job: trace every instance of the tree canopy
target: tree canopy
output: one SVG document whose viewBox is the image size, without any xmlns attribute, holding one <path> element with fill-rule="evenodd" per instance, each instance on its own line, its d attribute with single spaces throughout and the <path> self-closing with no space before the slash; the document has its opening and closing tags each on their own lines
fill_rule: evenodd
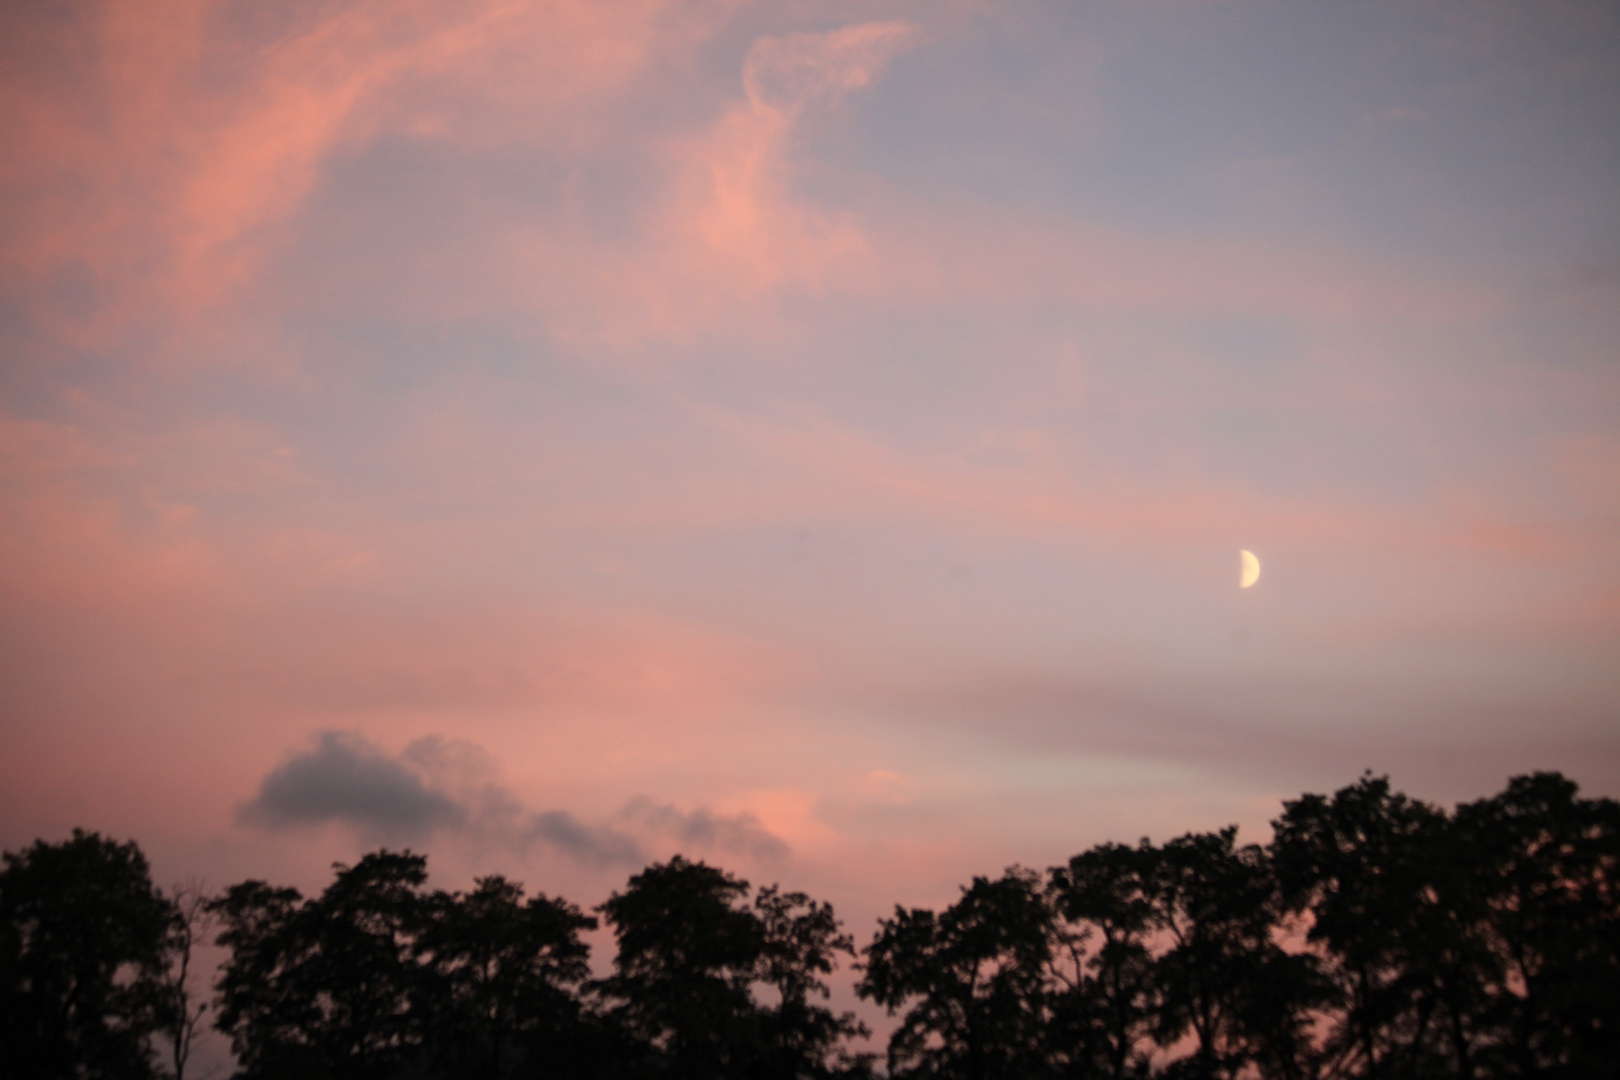
<svg viewBox="0 0 1620 1080">
<path fill-rule="evenodd" d="M 493 875 L 462 891 L 429 890 L 425 856 L 384 850 L 339 866 L 318 897 L 251 879 L 209 898 L 155 889 L 140 849 L 87 832 L 4 855 L 0 892 L 0 1080 L 150 1080 L 184 1071 L 190 1033 L 204 1010 L 233 1043 L 240 1080 L 436 1080 L 442 1078 L 625 1080 L 818 1080 L 875 1075 L 877 1062 L 857 1049 L 868 1032 L 853 1014 L 829 1007 L 829 977 L 853 961 L 858 994 L 896 1019 L 887 1039 L 886 1074 L 898 1080 L 1149 1080 L 1382 1080 L 1613 1077 L 1620 1057 L 1620 803 L 1586 797 L 1557 773 L 1515 777 L 1501 793 L 1447 810 L 1407 797 L 1370 774 L 1330 795 L 1308 794 L 1284 804 L 1267 845 L 1239 844 L 1235 828 L 1131 845 L 1102 843 L 1043 873 L 1020 867 L 973 880 L 943 909 L 896 907 L 859 952 L 827 903 L 773 884 L 759 889 L 719 868 L 679 856 L 644 868 L 596 909 L 617 946 L 610 968 L 594 979 L 585 937 L 599 922 L 574 905 Z M 210 1003 L 197 1003 L 186 982 L 192 939 L 207 924 L 227 951 Z"/>
<path fill-rule="evenodd" d="M 168 938 L 178 914 L 172 903 L 152 886 L 147 862 L 138 847 L 75 829 L 71 839 L 54 845 L 39 841 L 19 853 L 5 852 L 0 886 L 0 1077 L 35 1080 L 83 1077 L 110 1080 L 140 1080 L 154 1075 L 151 1040 L 164 1023 L 162 984 Z"/>
</svg>

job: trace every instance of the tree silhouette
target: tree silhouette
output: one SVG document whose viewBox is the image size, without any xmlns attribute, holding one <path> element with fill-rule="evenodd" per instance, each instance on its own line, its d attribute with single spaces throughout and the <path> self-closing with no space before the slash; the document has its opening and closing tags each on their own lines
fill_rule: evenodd
<svg viewBox="0 0 1620 1080">
<path fill-rule="evenodd" d="M 1272 938 L 1280 917 L 1275 884 L 1266 854 L 1258 845 L 1235 846 L 1235 826 L 1216 833 L 1190 834 L 1140 853 L 1149 857 L 1145 897 L 1151 909 L 1150 922 L 1169 946 L 1154 962 L 1158 1017 L 1156 1041 L 1167 1048 L 1191 1032 L 1196 1044 L 1193 1053 L 1167 1067 L 1164 1074 L 1208 1080 L 1238 1076 L 1250 1063 L 1280 1075 L 1300 1077 L 1312 1069 L 1303 1048 L 1310 1010 L 1330 1002 L 1332 993 L 1310 956 L 1290 957 Z"/>
<path fill-rule="evenodd" d="M 1330 1049 L 1370 1079 L 1395 1076 L 1409 1070 L 1422 1053 L 1434 1002 L 1425 999 L 1408 961 L 1416 945 L 1417 916 L 1428 886 L 1426 857 L 1440 820 L 1436 809 L 1391 792 L 1387 779 L 1368 776 L 1332 796 L 1309 795 L 1285 804 L 1285 814 L 1275 822 L 1274 853 L 1286 902 L 1294 910 L 1309 911 L 1312 921 L 1308 939 L 1325 947 L 1345 992 L 1346 1011 Z"/>
<path fill-rule="evenodd" d="M 319 898 L 303 903 L 299 892 L 250 881 L 233 887 L 211 906 L 225 927 L 218 940 L 232 950 L 219 981 L 220 1006 L 215 1026 L 230 1034 L 245 1077 L 328 1076 L 366 1080 L 389 1077 L 412 1055 L 421 1038 L 411 1005 L 422 978 L 412 947 L 425 918 L 425 858 L 411 854 L 382 851 L 364 856 L 353 868 L 336 865 L 336 879 Z"/>
<path fill-rule="evenodd" d="M 1465 855 L 1466 890 L 1479 915 L 1478 932 L 1500 961 L 1488 993 L 1488 1014 L 1499 1034 L 1485 1061 L 1497 1075 L 1567 1077 L 1610 1075 L 1620 1056 L 1620 803 L 1607 799 L 1579 800 L 1576 784 L 1555 773 L 1516 777 L 1500 795 L 1460 806 L 1456 813 L 1457 849 Z"/>
<path fill-rule="evenodd" d="M 612 976 L 595 985 L 611 1017 L 651 1052 L 643 1069 L 676 1078 L 794 1080 L 864 1072 L 864 1061 L 841 1055 L 840 1040 L 863 1030 L 851 1014 L 838 1015 L 816 1001 L 829 995 L 823 977 L 834 969 L 837 955 L 854 950 L 829 905 L 771 886 L 761 890 L 752 908 L 745 905 L 749 884 L 715 868 L 677 856 L 668 863 L 649 866 L 600 907 L 619 943 Z"/>
<path fill-rule="evenodd" d="M 799 1078 L 827 1077 L 849 1069 L 864 1070 L 865 1062 L 846 1060 L 840 1053 L 840 1043 L 849 1037 L 869 1034 L 852 1013 L 837 1014 L 817 1001 L 831 995 L 823 977 L 834 971 L 839 953 L 854 957 L 853 939 L 842 933 L 832 906 L 797 892 L 784 893 L 774 885 L 760 889 L 753 908 L 762 932 L 762 947 L 756 978 L 776 994 L 776 1006 L 763 1009 L 762 1024 L 765 1049 L 764 1071 L 771 1076 Z"/>
<path fill-rule="evenodd" d="M 69 840 L 54 845 L 39 841 L 20 853 L 6 853 L 0 877 L 0 1077 L 22 1080 L 143 1080 L 154 1075 L 151 1040 L 161 1023 L 161 982 L 167 937 L 176 920 L 173 905 L 152 886 L 147 862 L 134 842 L 122 844 L 76 829 Z"/>
<path fill-rule="evenodd" d="M 1037 874 L 1014 867 L 998 879 L 976 878 L 956 903 L 938 915 L 929 910 L 896 908 L 894 918 L 881 920 L 879 932 L 866 950 L 865 973 L 857 992 L 894 1012 L 911 1005 L 889 1043 L 889 1067 L 891 1076 L 987 1078 L 1042 1075 L 1046 1068 L 1044 1028 L 1045 984 L 1052 955 L 1051 916 Z"/>
<path fill-rule="evenodd" d="M 588 947 L 580 938 L 581 931 L 595 929 L 598 922 L 566 902 L 538 894 L 525 902 L 523 887 L 497 875 L 479 879 L 472 893 L 434 893 L 413 949 L 426 965 L 415 997 L 430 1057 L 447 1076 L 501 1078 L 523 1062 L 535 1067 L 572 1055 L 582 1021 L 578 988 L 588 976 Z"/>
<path fill-rule="evenodd" d="M 1387 779 L 1368 776 L 1328 798 L 1311 794 L 1289 803 L 1275 825 L 1274 856 L 1287 905 L 1311 915 L 1309 940 L 1322 946 L 1344 993 L 1345 1010 L 1325 1049 L 1368 1078 L 1475 1074 L 1475 1050 L 1482 1037 L 1484 988 L 1491 980 L 1496 958 L 1473 931 L 1477 895 L 1465 874 L 1468 859 L 1444 811 L 1391 791 Z"/>
<path fill-rule="evenodd" d="M 600 908 L 619 943 L 612 976 L 598 985 L 601 993 L 613 1006 L 612 1013 L 628 1030 L 662 1052 L 672 1077 L 695 1079 L 748 1075 L 757 1065 L 763 1048 L 760 1017 L 749 989 L 765 942 L 759 919 L 736 903 L 748 893 L 748 883 L 702 863 L 692 863 L 677 854 L 668 864 L 656 864 L 631 878 L 624 893 L 615 893 Z"/>
<path fill-rule="evenodd" d="M 888 1044 L 889 1076 L 937 1080 L 1367 1080 L 1611 1078 L 1620 1055 L 1620 803 L 1584 798 L 1564 776 L 1538 772 L 1450 813 L 1400 794 L 1372 774 L 1334 793 L 1286 801 L 1269 846 L 1237 845 L 1235 828 L 1131 847 L 1101 843 L 1042 876 L 1019 868 L 973 881 L 942 911 L 896 908 L 865 950 L 857 993 L 902 1017 Z M 521 1080 L 825 1080 L 872 1075 L 871 1057 L 847 1052 L 862 1025 L 828 1007 L 828 977 L 854 946 L 828 904 L 771 885 L 758 891 L 722 870 L 679 857 L 645 868 L 600 907 L 619 945 L 610 978 L 589 982 L 584 932 L 597 924 L 573 905 L 492 875 L 466 892 L 427 892 L 423 857 L 380 850 L 344 867 L 318 898 L 248 880 L 209 901 L 197 889 L 157 892 L 138 848 L 77 830 L 70 840 L 5 854 L 0 876 L 0 1080 L 157 1080 L 153 1037 L 165 1037 L 173 1080 L 184 1080 L 202 1006 L 188 990 L 198 934 L 215 917 L 230 957 L 219 971 L 214 1025 L 231 1036 L 242 1080 Z"/>
<path fill-rule="evenodd" d="M 159 978 L 159 1018 L 163 1034 L 170 1042 L 169 1057 L 173 1080 L 184 1080 L 196 1039 L 209 1006 L 208 1001 L 199 1001 L 192 987 L 194 956 L 197 948 L 212 930 L 214 917 L 210 909 L 211 899 L 200 884 L 174 886 L 168 895 L 174 910 L 173 921 L 164 945 L 168 965 Z"/>
<path fill-rule="evenodd" d="M 1070 925 L 1064 929 L 1069 940 L 1091 948 L 1056 1006 L 1058 1017 L 1056 1029 L 1068 1068 L 1077 1075 L 1098 1075 L 1120 1080 L 1147 1075 L 1151 1069 L 1152 1037 L 1157 1026 L 1154 1006 L 1155 972 L 1149 938 L 1157 916 L 1153 898 L 1158 854 L 1145 839 L 1137 849 L 1117 844 L 1098 845 L 1052 871 L 1050 885 L 1056 912 Z"/>
</svg>

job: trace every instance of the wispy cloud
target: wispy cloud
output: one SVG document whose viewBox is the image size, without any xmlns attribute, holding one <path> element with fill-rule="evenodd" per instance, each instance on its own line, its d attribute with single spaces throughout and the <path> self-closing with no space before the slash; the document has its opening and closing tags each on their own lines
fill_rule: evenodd
<svg viewBox="0 0 1620 1080">
<path fill-rule="evenodd" d="M 564 108 L 622 83 L 642 66 L 661 2 L 633 0 L 607 8 L 571 0 L 537 5 L 486 0 L 454 4 L 417 0 L 380 9 L 338 5 L 305 6 L 251 18 L 215 0 L 160 0 L 137 7 L 114 3 L 77 5 L 70 20 L 13 7 L 4 16 L 9 37 L 31 43 L 24 63 L 6 65 L 0 91 L 9 103 L 3 130 L 11 147 L 0 181 L 19 210 L 0 245 L 0 269 L 11 289 L 30 297 L 30 316 L 54 338 L 86 346 L 124 343 L 136 324 L 197 333 L 214 309 L 236 299 L 282 245 L 281 225 L 304 205 L 333 155 L 346 145 L 387 135 L 430 140 L 478 140 L 495 128 L 532 130 L 537 121 L 556 139 Z"/>
<path fill-rule="evenodd" d="M 628 826 L 659 836 L 671 837 L 681 844 L 706 849 L 714 849 L 764 860 L 778 860 L 788 855 L 787 844 L 769 832 L 752 812 L 743 811 L 732 814 L 719 814 L 702 807 L 683 812 L 672 805 L 655 803 L 645 798 L 636 798 L 617 817 Z"/>
<path fill-rule="evenodd" d="M 567 811 L 554 810 L 536 814 L 531 817 L 522 839 L 544 841 L 558 850 L 588 863 L 611 863 L 637 865 L 647 862 L 647 856 L 634 838 L 607 826 L 586 824 Z"/>
</svg>

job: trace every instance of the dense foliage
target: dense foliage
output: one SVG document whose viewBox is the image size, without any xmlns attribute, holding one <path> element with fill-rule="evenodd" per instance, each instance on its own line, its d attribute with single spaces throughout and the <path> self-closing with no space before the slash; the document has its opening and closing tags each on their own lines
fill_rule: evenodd
<svg viewBox="0 0 1620 1080">
<path fill-rule="evenodd" d="M 183 1073 L 189 1034 L 205 1008 L 232 1041 L 242 1079 L 433 1080 L 440 1077 L 802 1080 L 874 1074 L 878 1063 L 849 1049 L 865 1028 L 827 1006 L 827 981 L 841 957 L 858 962 L 857 992 L 897 1017 L 886 1051 L 888 1075 L 942 1080 L 1464 1078 L 1620 1076 L 1620 803 L 1580 797 L 1570 780 L 1544 773 L 1514 779 L 1501 794 L 1447 811 L 1394 793 L 1380 777 L 1286 803 L 1269 846 L 1238 845 L 1235 828 L 1133 846 L 1102 844 L 1043 874 L 1020 868 L 973 880 L 943 911 L 896 908 L 859 957 L 829 905 L 680 857 L 644 869 L 597 909 L 618 943 L 610 974 L 592 980 L 583 934 L 600 923 L 571 904 L 489 876 L 466 892 L 429 891 L 424 857 L 381 850 L 337 871 L 319 897 L 248 880 L 207 901 L 156 891 L 138 848 L 87 834 L 5 855 L 0 894 L 0 1078 L 149 1078 Z M 229 951 L 209 1002 L 194 1001 L 183 978 L 201 919 Z"/>
<path fill-rule="evenodd" d="M 36 843 L 19 853 L 6 853 L 0 877 L 0 1077 L 15 1078 L 95 1077 L 116 1080 L 149 1076 L 153 1034 L 164 1027 L 162 980 L 168 940 L 174 924 L 174 908 L 151 884 L 147 863 L 134 843 L 119 844 L 76 830 L 70 840 L 57 844 Z"/>
<path fill-rule="evenodd" d="M 1270 847 L 1236 846 L 1234 830 L 1184 836 L 1163 845 L 1099 845 L 1041 877 L 1015 867 L 997 881 L 978 879 L 943 913 L 899 909 L 880 925 L 859 991 L 903 1016 L 888 1054 L 891 1075 L 914 1077 L 1092 1077 L 1237 1078 L 1615 1077 L 1620 1064 L 1620 803 L 1578 799 L 1576 785 L 1553 773 L 1515 778 L 1503 794 L 1447 812 L 1390 791 L 1387 781 L 1369 776 L 1329 797 L 1311 794 L 1285 804 Z"/>
</svg>

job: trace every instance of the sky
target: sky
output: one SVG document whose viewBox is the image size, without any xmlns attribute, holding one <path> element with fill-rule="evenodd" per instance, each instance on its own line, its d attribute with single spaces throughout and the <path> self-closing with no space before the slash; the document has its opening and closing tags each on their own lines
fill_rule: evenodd
<svg viewBox="0 0 1620 1080">
<path fill-rule="evenodd" d="M 1512 774 L 1559 769 L 1594 796 L 1620 793 L 1620 7 L 1604 2 L 757 0 L 62 1 L 0 10 L 0 652 L 0 847 L 92 829 L 142 844 L 160 881 L 325 883 L 330 864 L 385 845 L 428 852 L 435 884 L 498 871 L 590 907 L 649 860 L 684 854 L 831 901 L 861 941 L 893 904 L 946 904 L 972 875 L 1054 864 L 1093 844 L 1237 825 L 1261 842 L 1285 798 L 1346 786 L 1369 768 L 1411 795 L 1447 804 L 1494 794 Z M 1239 589 L 1239 549 L 1258 555 L 1260 581 Z"/>
</svg>

